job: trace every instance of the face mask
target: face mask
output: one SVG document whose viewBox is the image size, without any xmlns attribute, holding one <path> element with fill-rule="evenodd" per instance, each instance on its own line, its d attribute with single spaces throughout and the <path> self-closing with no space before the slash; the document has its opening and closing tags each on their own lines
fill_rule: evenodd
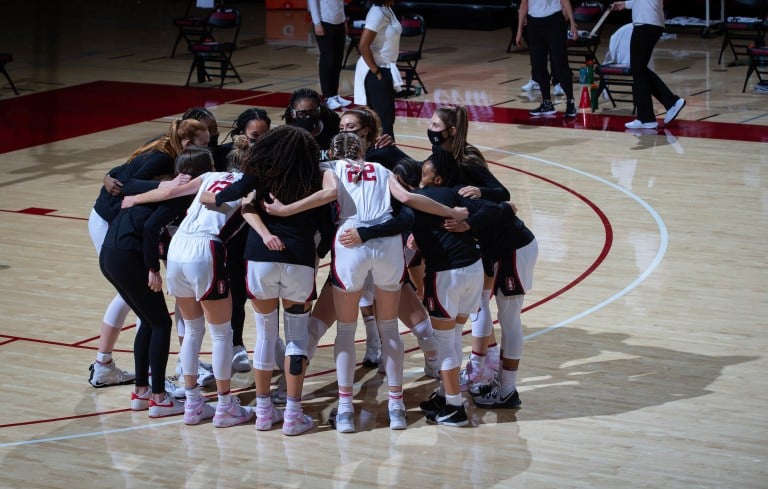
<svg viewBox="0 0 768 489">
<path fill-rule="evenodd" d="M 309 117 L 307 118 L 298 118 L 293 121 L 292 125 L 302 128 L 308 131 L 311 131 L 315 129 L 319 118 L 313 117 Z"/>
<path fill-rule="evenodd" d="M 437 131 L 427 130 L 427 136 L 429 141 L 434 145 L 441 145 L 445 142 L 447 138 L 442 134 L 446 131 Z"/>
</svg>

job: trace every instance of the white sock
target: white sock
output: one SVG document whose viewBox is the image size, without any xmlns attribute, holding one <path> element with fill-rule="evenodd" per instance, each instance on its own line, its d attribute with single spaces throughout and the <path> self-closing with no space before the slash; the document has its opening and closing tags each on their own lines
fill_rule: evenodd
<svg viewBox="0 0 768 489">
<path fill-rule="evenodd" d="M 287 397 L 286 408 L 286 412 L 301 412 L 301 403 L 300 399 L 292 397 Z"/>
<path fill-rule="evenodd" d="M 351 392 L 343 392 L 339 391 L 339 403 L 337 413 L 345 413 L 354 412 L 353 401 L 353 396 Z"/>
<path fill-rule="evenodd" d="M 463 403 L 463 397 L 460 392 L 459 394 L 449 395 L 451 394 L 446 394 L 446 404 L 452 405 L 455 406 L 461 406 Z"/>
<path fill-rule="evenodd" d="M 486 355 L 482 354 L 472 351 L 470 357 L 470 361 L 472 368 L 472 372 L 482 372 L 485 365 Z"/>
<path fill-rule="evenodd" d="M 268 395 L 258 395 L 256 398 L 256 407 L 260 409 L 267 409 L 272 407 L 272 401 L 270 396 Z"/>
<path fill-rule="evenodd" d="M 502 369 L 501 376 L 501 380 L 500 393 L 502 397 L 508 395 L 516 390 L 516 383 L 518 371 L 516 370 L 510 370 Z"/>
<path fill-rule="evenodd" d="M 196 388 L 185 388 L 185 390 L 186 402 L 197 401 L 202 399 L 202 396 L 198 388 L 194 387 Z"/>
<path fill-rule="evenodd" d="M 388 410 L 400 409 L 405 410 L 405 407 L 403 399 L 403 392 L 401 391 L 397 392 L 389 391 L 388 396 Z"/>
<path fill-rule="evenodd" d="M 96 356 L 96 361 L 99 363 L 104 364 L 108 364 L 112 362 L 112 352 L 102 353 L 104 352 L 98 352 Z"/>
<path fill-rule="evenodd" d="M 231 394 L 227 393 L 225 394 L 218 394 L 218 401 L 219 405 L 227 405 L 231 404 L 232 400 L 232 398 Z"/>
</svg>

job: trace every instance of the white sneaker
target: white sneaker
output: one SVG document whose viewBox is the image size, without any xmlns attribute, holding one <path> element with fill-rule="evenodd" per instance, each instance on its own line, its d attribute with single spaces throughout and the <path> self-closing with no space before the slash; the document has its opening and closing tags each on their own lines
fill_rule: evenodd
<svg viewBox="0 0 768 489">
<path fill-rule="evenodd" d="M 625 124 L 626 129 L 655 129 L 658 127 L 658 123 L 656 121 L 648 122 L 644 123 L 637 119 L 632 121 Z"/>
<path fill-rule="evenodd" d="M 246 348 L 241 345 L 234 347 L 233 351 L 232 368 L 233 372 L 245 373 L 251 371 L 251 365 Z"/>
<path fill-rule="evenodd" d="M 330 110 L 336 110 L 342 107 L 342 104 L 337 100 L 337 96 L 333 96 L 326 99 L 326 104 Z"/>
<path fill-rule="evenodd" d="M 198 424 L 202 421 L 213 417 L 216 411 L 214 407 L 207 403 L 203 397 L 201 397 L 195 401 L 186 401 L 184 404 L 184 423 L 188 425 L 194 425 Z"/>
<path fill-rule="evenodd" d="M 185 399 L 186 395 L 185 387 L 176 385 L 173 381 L 166 377 L 165 386 L 165 391 L 173 397 L 177 399 Z"/>
<path fill-rule="evenodd" d="M 133 411 L 140 411 L 148 409 L 151 396 L 151 390 L 147 390 L 143 395 L 139 395 L 134 392 L 131 393 L 131 398 L 130 409 Z"/>
<path fill-rule="evenodd" d="M 381 363 L 382 357 L 381 340 L 378 337 L 374 338 L 366 338 L 366 351 L 362 363 L 364 367 L 371 368 L 377 367 Z"/>
<path fill-rule="evenodd" d="M 287 401 L 287 389 L 286 382 L 285 373 L 280 373 L 277 381 L 277 385 L 275 389 L 271 392 L 270 396 L 273 404 L 284 405 Z"/>
<path fill-rule="evenodd" d="M 553 88 L 553 95 L 556 96 L 565 96 L 565 92 L 560 84 L 556 84 Z"/>
<path fill-rule="evenodd" d="M 166 395 L 162 402 L 156 402 L 151 398 L 149 402 L 149 418 L 156 418 L 176 415 L 184 413 L 184 403 L 173 398 L 166 393 Z"/>
<path fill-rule="evenodd" d="M 685 99 L 679 97 L 675 104 L 670 108 L 668 110 L 665 116 L 664 121 L 665 125 L 670 124 L 678 115 L 681 110 L 682 110 L 686 103 Z"/>
<path fill-rule="evenodd" d="M 337 102 L 342 106 L 340 107 L 346 107 L 352 104 L 352 101 L 345 99 L 339 95 L 336 95 L 335 97 Z"/>
<path fill-rule="evenodd" d="M 354 412 L 340 413 L 337 412 L 335 415 L 335 428 L 337 432 L 344 433 L 354 433 L 356 430 L 354 423 Z"/>
<path fill-rule="evenodd" d="M 399 409 L 395 409 L 389 410 L 389 421 L 391 430 L 405 430 L 407 427 L 406 414 L 406 410 L 398 408 Z"/>
<path fill-rule="evenodd" d="M 521 90 L 525 91 L 529 91 L 540 90 L 540 87 L 538 83 L 531 79 L 526 83 L 526 84 L 521 87 Z"/>
<path fill-rule="evenodd" d="M 104 364 L 97 362 L 92 363 L 89 368 L 89 382 L 93 387 L 100 388 L 116 385 L 124 385 L 133 383 L 135 379 L 135 374 L 131 372 L 121 370 L 117 368 L 114 359 L 110 363 Z"/>
<path fill-rule="evenodd" d="M 204 362 L 199 362 L 198 370 L 197 385 L 201 387 L 209 387 L 215 385 L 216 380 L 214 374 L 213 374 L 211 365 Z"/>
</svg>

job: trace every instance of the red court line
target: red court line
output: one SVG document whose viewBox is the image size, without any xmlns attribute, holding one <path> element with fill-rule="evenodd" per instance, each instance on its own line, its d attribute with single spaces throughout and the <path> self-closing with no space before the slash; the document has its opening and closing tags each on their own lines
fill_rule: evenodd
<svg viewBox="0 0 768 489">
<path fill-rule="evenodd" d="M 19 340 L 17 338 L 13 338 L 5 341 L 0 342 L 0 346 L 1 346 L 14 342 Z"/>
<path fill-rule="evenodd" d="M 0 141 L 0 154 L 7 152 L 147 121 L 183 112 L 193 106 L 214 106 L 224 104 L 254 105 L 266 107 L 286 107 L 290 94 L 227 89 L 183 87 L 167 85 L 105 81 L 96 81 L 89 83 L 0 100 L 0 131 L 4 136 Z M 583 113 L 572 119 L 565 119 L 561 116 L 532 118 L 525 109 L 482 106 L 467 106 L 471 121 L 618 132 L 627 132 L 623 124 L 633 118 L 628 116 Z M 677 119 L 668 130 L 675 136 L 755 142 L 768 142 L 767 126 Z M 405 100 L 396 100 L 396 115 L 429 119 L 440 104 Z M 664 127 L 656 132 L 663 136 Z"/>
<path fill-rule="evenodd" d="M 4 209 L 0 209 L 0 212 L 20 214 L 30 215 L 34 216 L 51 217 L 59 218 L 63 219 L 80 220 L 87 221 L 88 218 L 72 216 L 53 215 L 49 214 L 57 210 L 43 209 L 48 212 L 39 212 L 33 208 L 29 208 L 27 209 L 17 210 Z M 32 211 L 28 210 L 33 209 Z"/>
</svg>

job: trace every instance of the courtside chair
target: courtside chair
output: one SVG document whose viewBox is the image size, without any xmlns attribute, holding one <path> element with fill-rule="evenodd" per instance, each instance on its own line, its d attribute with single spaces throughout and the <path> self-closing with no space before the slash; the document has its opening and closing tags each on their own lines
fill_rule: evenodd
<svg viewBox="0 0 768 489">
<path fill-rule="evenodd" d="M 567 53 L 569 65 L 573 74 L 577 75 L 580 68 L 584 66 L 587 61 L 592 61 L 595 65 L 599 64 L 597 58 L 596 52 L 601 43 L 602 24 L 593 35 L 581 35 L 585 32 L 590 33 L 593 28 L 604 12 L 604 7 L 600 2 L 588 1 L 580 4 L 574 7 L 574 19 L 578 25 L 580 36 L 576 39 L 568 39 L 567 44 Z"/>
<path fill-rule="evenodd" d="M 196 0 L 189 0 L 184 15 L 180 17 L 173 19 L 173 24 L 177 29 L 177 35 L 170 57 L 174 58 L 178 45 L 184 39 L 189 47 L 193 43 L 199 43 L 211 37 L 210 27 L 208 19 L 213 8 L 203 8 L 197 7 Z M 223 2 L 216 2 L 219 8 Z"/>
<path fill-rule="evenodd" d="M 727 3 L 729 7 L 740 8 L 742 12 L 756 13 L 759 17 L 756 22 L 753 17 L 727 17 L 723 25 L 723 40 L 717 64 L 721 64 L 724 52 L 729 47 L 734 59 L 729 66 L 744 65 L 744 61 L 739 59 L 739 56 L 747 57 L 747 49 L 751 46 L 763 46 L 765 42 L 766 21 L 768 20 L 768 0 L 733 0 Z"/>
<path fill-rule="evenodd" d="M 742 92 L 745 92 L 748 81 L 754 72 L 757 76 L 760 84 L 768 82 L 768 46 L 754 46 L 747 48 L 747 55 L 749 60 L 747 72 Z M 767 77 L 764 81 L 763 75 Z"/>
<path fill-rule="evenodd" d="M 233 9 L 218 9 L 211 13 L 208 22 L 212 34 L 217 40 L 210 40 L 191 44 L 190 48 L 193 58 L 186 84 L 188 86 L 193 73 L 197 71 L 197 82 L 201 83 L 212 80 L 211 75 L 212 70 L 218 70 L 215 76 L 220 78 L 219 89 L 223 86 L 225 79 L 230 78 L 235 78 L 242 84 L 242 80 L 232 61 L 232 56 L 237 46 L 237 40 L 240 31 L 241 19 L 239 10 Z"/>
<path fill-rule="evenodd" d="M 406 97 L 410 94 L 415 92 L 412 86 L 414 80 L 418 81 L 421 90 L 424 94 L 429 93 L 417 70 L 418 63 L 422 58 L 422 51 L 426 36 L 427 29 L 423 17 L 416 13 L 408 13 L 401 16 L 400 21 L 402 26 L 401 41 L 401 49 L 405 44 L 407 48 L 409 38 L 413 39 L 416 43 L 412 43 L 412 49 L 400 50 L 397 61 L 397 66 L 403 76 L 405 81 L 404 92 Z"/>
<path fill-rule="evenodd" d="M 359 55 L 359 43 L 364 27 L 365 18 L 368 10 L 363 2 L 353 1 L 345 5 L 347 33 L 348 44 L 346 50 L 343 62 L 342 67 L 346 68 L 349 56 L 355 49 Z"/>
<path fill-rule="evenodd" d="M 15 86 L 6 69 L 6 64 L 14 60 L 10 53 L 0 53 L 0 72 L 4 75 L 8 82 L 11 88 L 17 96 L 19 93 Z"/>
</svg>

